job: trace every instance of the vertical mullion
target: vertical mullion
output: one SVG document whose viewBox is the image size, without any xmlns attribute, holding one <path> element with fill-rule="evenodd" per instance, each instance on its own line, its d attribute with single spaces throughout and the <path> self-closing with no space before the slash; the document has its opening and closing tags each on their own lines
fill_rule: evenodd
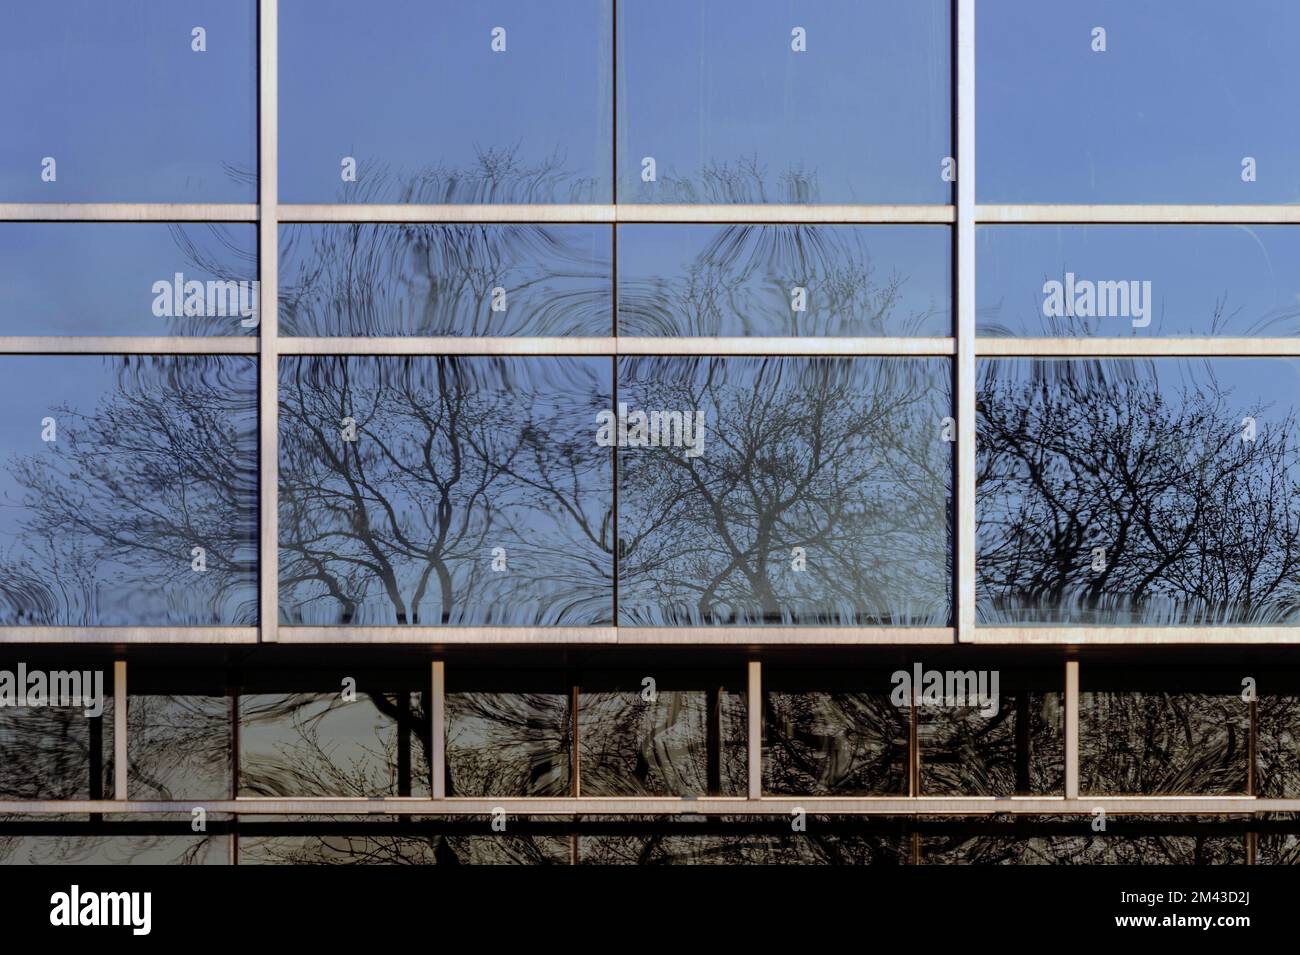
<svg viewBox="0 0 1300 955">
<path fill-rule="evenodd" d="M 1079 661 L 1069 659 L 1065 664 L 1065 799 L 1079 799 Z"/>
<path fill-rule="evenodd" d="M 445 710 L 445 661 L 436 660 L 431 663 L 430 726 L 430 762 L 432 799 L 442 799 L 446 797 Z"/>
<path fill-rule="evenodd" d="M 127 710 L 127 665 L 125 660 L 114 660 L 114 671 L 113 695 L 114 703 L 114 734 L 113 741 L 114 763 L 114 799 L 119 801 L 128 799 Z"/>
<path fill-rule="evenodd" d="M 259 557 L 259 617 L 261 641 L 276 642 L 278 623 L 278 216 L 278 31 L 277 0 L 260 0 L 258 40 L 259 138 L 259 275 L 260 286 L 259 369 L 259 481 L 260 486 Z"/>
<path fill-rule="evenodd" d="M 762 689 L 761 662 L 757 660 L 750 660 L 747 665 L 747 692 L 746 696 L 748 724 L 747 740 L 748 776 L 747 797 L 752 800 L 760 799 L 762 795 Z"/>
<path fill-rule="evenodd" d="M 956 219 L 956 354 L 957 476 L 956 517 L 957 557 L 957 641 L 972 639 L 976 620 L 975 595 L 976 467 L 975 246 L 975 0 L 956 0 L 956 158 L 957 162 Z"/>
</svg>

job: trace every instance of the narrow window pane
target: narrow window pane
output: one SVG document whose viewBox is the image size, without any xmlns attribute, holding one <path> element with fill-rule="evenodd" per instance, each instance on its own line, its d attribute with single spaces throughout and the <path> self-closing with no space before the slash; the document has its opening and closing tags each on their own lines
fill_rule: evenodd
<svg viewBox="0 0 1300 955">
<path fill-rule="evenodd" d="M 979 396 L 977 583 L 979 620 L 987 624 L 1082 625 L 1258 625 L 1295 623 L 1300 603 L 1300 458 L 1295 439 L 1296 361 L 1281 359 L 1170 359 L 1087 361 L 990 360 L 980 363 Z"/>
<path fill-rule="evenodd" d="M 1030 226 L 982 226 L 978 231 L 977 333 L 995 337 L 1278 337 L 1300 335 L 1300 229 L 1292 226 L 1137 226 Z"/>
<path fill-rule="evenodd" d="M 1300 672 L 1277 665 L 1258 667 L 1242 665 L 1242 679 L 1253 677 L 1257 688 L 1257 793 L 1268 798 L 1300 798 Z"/>
<path fill-rule="evenodd" d="M 1294 203 L 1300 200 L 1300 127 L 1284 118 L 1300 94 L 1300 77 L 1294 68 L 1294 37 L 1300 34 L 1300 5 L 1272 0 L 1158 0 L 1138 4 L 1123 0 L 1092 0 L 1086 3 L 1044 3 L 1039 0 L 1003 0 L 980 5 L 977 17 L 978 185 L 980 201 L 1014 203 Z"/>
<path fill-rule="evenodd" d="M 280 199 L 296 203 L 598 203 L 611 201 L 612 131 L 611 4 L 606 0 L 477 0 L 473 3 L 428 3 L 421 0 L 282 0 L 279 13 L 280 67 Z"/>
<path fill-rule="evenodd" d="M 12 652 L 0 660 L 5 702 L 0 708 L 0 800 L 87 799 L 116 798 L 113 788 L 113 669 L 111 661 L 81 657 L 35 659 Z M 75 701 L 76 687 L 81 686 L 81 704 Z M 0 854 L 6 841 L 0 837 Z"/>
<path fill-rule="evenodd" d="M 0 567 L 0 625 L 253 625 L 257 618 L 257 506 L 256 359 L 252 356 L 8 356 L 0 357 L 0 405 L 7 409 L 0 427 L 0 448 L 7 452 L 0 467 L 0 534 L 7 543 Z"/>
<path fill-rule="evenodd" d="M 597 412 L 609 407 L 611 366 L 608 359 L 382 358 L 309 357 L 280 362 L 280 602 L 282 622 L 294 624 L 592 625 L 610 622 L 612 612 L 612 499 L 610 451 L 596 444 Z"/>
<path fill-rule="evenodd" d="M 483 670 L 449 667 L 447 678 L 446 745 L 446 791 L 448 796 L 572 796 L 572 760 L 576 702 L 566 675 L 560 670 Z"/>
<path fill-rule="evenodd" d="M 0 335 L 40 335 L 227 336 L 256 335 L 259 322 L 256 226 L 250 224 L 0 222 L 0 282 L 7 293 L 0 301 Z"/>
<path fill-rule="evenodd" d="M 619 225 L 619 332 L 631 336 L 947 336 L 951 334 L 951 229 L 925 226 Z"/>
<path fill-rule="evenodd" d="M 908 790 L 909 706 L 896 706 L 891 699 L 892 677 L 888 670 L 801 670 L 764 667 L 763 789 L 766 794 L 822 796 L 879 795 L 906 795 Z"/>
<path fill-rule="evenodd" d="M 257 3 L 253 0 L 208 3 L 197 0 L 132 0 L 108 4 L 91 0 L 43 0 L 39 3 L 8 5 L 0 45 L 0 128 L 5 129 L 5 146 L 0 155 L 0 202 L 178 202 L 249 203 L 257 201 L 256 66 Z"/>
<path fill-rule="evenodd" d="M 430 796 L 428 687 L 422 671 L 379 671 L 355 668 L 344 671 L 261 672 L 245 675 L 239 699 L 239 791 L 241 796 L 326 797 Z"/>
<path fill-rule="evenodd" d="M 584 796 L 646 795 L 671 796 L 745 795 L 747 783 L 746 718 L 743 671 L 681 671 L 649 666 L 638 670 L 583 672 L 579 700 L 579 731 L 582 792 Z"/>
<path fill-rule="evenodd" d="M 1081 668 L 1080 701 L 1080 789 L 1087 795 L 1199 795 L 1244 794 L 1247 790 L 1249 706 L 1242 698 L 1240 678 L 1218 671 L 1186 671 L 1163 669 L 1158 672 L 1085 666 Z"/>
<path fill-rule="evenodd" d="M 945 625 L 949 619 L 950 551 L 949 501 L 951 444 L 944 440 L 945 417 L 950 415 L 948 364 L 942 360 L 882 359 L 706 358 L 622 358 L 618 398 L 628 428 L 619 457 L 620 621 L 629 625 L 765 624 L 880 625 Z"/>
<path fill-rule="evenodd" d="M 609 226 L 561 225 L 434 225 L 302 225 L 280 227 L 280 334 L 298 336 L 609 336 L 613 328 Z"/>
<path fill-rule="evenodd" d="M 127 730 L 130 797 L 137 800 L 209 800 L 230 798 L 233 793 L 233 736 L 235 715 L 222 671 L 157 671 L 134 665 L 129 668 Z"/>
<path fill-rule="evenodd" d="M 618 199 L 635 203 L 946 203 L 951 196 L 951 179 L 944 180 L 944 158 L 951 155 L 950 3 L 945 0 L 894 0 L 870 4 L 841 0 L 795 5 L 777 0 L 754 0 L 743 5 L 676 0 L 620 0 L 619 9 Z"/>
<path fill-rule="evenodd" d="M 1023 670 L 1002 667 L 990 672 L 977 658 L 943 673 L 972 678 L 960 686 L 977 686 L 980 675 L 985 675 L 987 693 L 992 672 L 998 673 L 998 694 L 984 701 L 958 700 L 958 705 L 925 703 L 917 708 L 922 796 L 992 796 L 1062 794 L 1064 789 L 1063 694 L 1061 669 Z"/>
</svg>

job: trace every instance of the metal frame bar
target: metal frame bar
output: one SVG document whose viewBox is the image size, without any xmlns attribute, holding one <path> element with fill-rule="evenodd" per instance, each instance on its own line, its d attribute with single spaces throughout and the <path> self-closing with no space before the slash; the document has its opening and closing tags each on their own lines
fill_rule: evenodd
<svg viewBox="0 0 1300 955">
<path fill-rule="evenodd" d="M 236 799 L 180 801 L 54 800 L 0 800 L 0 815 L 119 814 L 188 814 L 198 806 L 209 812 L 245 815 L 409 815 L 488 816 L 497 808 L 517 816 L 606 814 L 649 815 L 787 815 L 797 807 L 812 815 L 987 815 L 1002 814 L 1091 815 L 1100 807 L 1110 815 L 1223 815 L 1300 812 L 1300 799 L 1241 796 L 1103 796 L 1079 798 L 1056 796 L 956 797 L 699 797 L 498 797 L 433 799 L 410 797 L 360 798 L 303 798 L 247 797 Z"/>
<path fill-rule="evenodd" d="M 129 764 L 127 718 L 128 708 L 127 661 L 118 659 L 114 661 L 113 668 L 114 731 L 113 742 L 114 764 L 114 796 L 116 801 L 126 801 L 128 797 Z"/>
<path fill-rule="evenodd" d="M 594 224 L 640 223 L 789 224 L 952 224 L 960 220 L 955 206 L 946 204 L 906 205 L 655 204 L 481 205 L 277 204 L 263 190 L 260 204 L 182 203 L 0 203 L 0 221 L 205 222 L 260 222 L 265 208 L 283 223 L 435 222 Z M 973 204 L 973 222 L 982 224 L 1300 224 L 1300 205 L 1118 204 Z M 963 81 L 969 76 L 969 93 L 974 94 L 973 72 L 962 70 L 962 45 L 958 45 L 958 82 L 959 150 Z M 958 195 L 962 177 L 969 176 L 967 164 L 959 155 Z M 961 44 L 964 0 L 959 0 L 958 36 Z M 973 33 L 969 61 L 973 68 Z M 274 11 L 267 15 L 274 25 Z"/>
<path fill-rule="evenodd" d="M 975 143 L 976 127 L 975 100 L 975 0 L 959 0 L 956 4 L 955 49 L 956 103 L 956 151 L 957 165 L 955 258 L 956 364 L 953 373 L 956 402 L 957 441 L 956 448 L 955 618 L 957 641 L 969 639 L 976 627 L 976 445 L 977 429 L 976 406 L 976 271 L 975 197 L 976 167 Z"/>
<path fill-rule="evenodd" d="M 1079 746 L 1079 662 L 1075 660 L 1066 660 L 1065 667 L 1064 705 L 1065 714 L 1064 739 L 1065 783 L 1065 795 L 1067 799 L 1078 799 L 1080 783 Z"/>
<path fill-rule="evenodd" d="M 446 710 L 445 665 L 444 661 L 436 660 L 431 662 L 430 701 L 430 751 L 431 795 L 436 800 L 444 799 L 446 795 Z"/>
<path fill-rule="evenodd" d="M 260 296 L 258 404 L 259 449 L 259 620 L 261 641 L 268 643 L 276 642 L 278 621 L 278 252 L 278 0 L 261 0 L 258 4 L 259 219 L 258 223 Z"/>
<path fill-rule="evenodd" d="M 747 664 L 747 688 L 746 692 L 747 722 L 746 748 L 747 752 L 747 796 L 750 801 L 762 799 L 762 749 L 763 715 L 762 666 L 760 660 L 750 660 Z"/>
</svg>

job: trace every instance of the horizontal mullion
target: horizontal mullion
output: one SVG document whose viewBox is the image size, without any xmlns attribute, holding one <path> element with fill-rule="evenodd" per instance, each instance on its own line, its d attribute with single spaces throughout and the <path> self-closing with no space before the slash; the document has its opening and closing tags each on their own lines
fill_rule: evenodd
<svg viewBox="0 0 1300 955">
<path fill-rule="evenodd" d="M 1099 808 L 1110 814 L 1131 815 L 1163 814 L 1186 815 L 1300 812 L 1300 799 L 1241 796 L 1089 796 L 1075 799 L 1047 796 L 999 797 L 781 797 L 750 799 L 736 797 L 520 797 L 428 799 L 415 797 L 353 798 L 313 797 L 309 798 L 247 797 L 236 799 L 179 801 L 51 800 L 0 800 L 0 814 L 191 814 L 195 807 L 209 812 L 248 815 L 433 815 L 486 816 L 499 811 L 520 816 L 603 814 L 618 815 L 716 815 L 785 816 L 797 809 L 812 815 L 980 815 L 1003 814 L 1094 815 Z"/>
<path fill-rule="evenodd" d="M 854 205 L 706 204 L 476 205 L 283 204 L 279 206 L 279 221 L 307 223 L 394 222 L 460 223 L 469 222 L 514 223 L 642 223 L 864 224 L 877 223 L 916 224 L 944 224 L 956 221 L 952 205 Z"/>
<path fill-rule="evenodd" d="M 597 626 L 587 627 L 403 626 L 280 626 L 279 643 L 308 645 L 551 646 L 594 645 L 641 646 L 732 646 L 755 647 L 810 646 L 934 646 L 955 644 L 955 630 L 951 627 L 867 626 L 824 627 L 774 626 L 662 627 Z M 1039 626 L 1009 627 L 977 626 L 962 643 L 1011 646 L 1090 646 L 1195 645 L 1237 646 L 1252 645 L 1300 645 L 1300 627 L 1219 626 L 1111 627 Z M 0 644 L 249 644 L 257 642 L 257 627 L 83 626 L 0 626 Z"/>
<path fill-rule="evenodd" d="M 1300 645 L 1300 626 L 1183 626 L 1149 627 L 1118 626 L 1086 627 L 1062 626 L 988 627 L 977 626 L 964 642 L 976 644 L 1057 646 L 1174 645 L 1221 645 L 1225 647 L 1248 645 Z"/>
<path fill-rule="evenodd" d="M 140 644 L 151 645 L 174 644 L 255 644 L 258 640 L 258 629 L 254 627 L 224 626 L 209 627 L 161 626 L 0 626 L 0 644 Z"/>
<path fill-rule="evenodd" d="M 641 204 L 428 204 L 337 204 L 282 204 L 277 207 L 280 222 L 327 223 L 372 222 L 600 223 L 911 224 L 949 224 L 955 222 L 955 208 L 948 205 Z M 984 204 L 975 206 L 976 224 L 1300 224 L 1300 205 L 1120 204 Z M 148 221 L 171 222 L 200 221 L 257 222 L 259 206 L 246 203 L 0 203 L 0 221 Z"/>
<path fill-rule="evenodd" d="M 126 222 L 145 221 L 168 222 L 204 221 L 225 222 L 253 222 L 258 220 L 258 206 L 254 204 L 151 203 L 0 203 L 0 221 L 87 221 Z"/>
<path fill-rule="evenodd" d="M 976 224 L 1005 224 L 1028 223 L 1057 224 L 1215 224 L 1273 224 L 1300 223 L 1300 205 L 1122 204 L 980 204 L 975 207 Z"/>
<path fill-rule="evenodd" d="M 179 336 L 0 336 L 0 354 L 256 354 L 259 349 L 259 338 L 247 336 L 183 337 Z"/>
<path fill-rule="evenodd" d="M 895 355 L 952 356 L 955 346 L 952 338 L 902 338 L 676 337 L 486 337 L 448 336 L 444 337 L 383 337 L 361 338 L 339 337 L 283 337 L 278 340 L 278 353 L 282 355 L 688 355 L 693 356 L 792 355 L 802 356 L 837 355 Z"/>
<path fill-rule="evenodd" d="M 1239 338 L 1235 337 L 1137 338 L 986 338 L 976 338 L 976 355 L 983 357 L 1198 357 L 1240 356 L 1245 357 L 1300 356 L 1300 338 Z"/>
<path fill-rule="evenodd" d="M 729 627 L 490 627 L 368 626 L 304 627 L 282 625 L 278 629 L 279 644 L 330 644 L 521 645 L 536 646 L 559 645 L 698 646 L 769 646 L 950 645 L 955 641 L 952 627 Z"/>
</svg>

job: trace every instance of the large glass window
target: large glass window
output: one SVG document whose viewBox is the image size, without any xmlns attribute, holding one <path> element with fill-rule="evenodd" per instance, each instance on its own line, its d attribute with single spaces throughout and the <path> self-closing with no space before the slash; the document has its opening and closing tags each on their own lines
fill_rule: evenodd
<svg viewBox="0 0 1300 955">
<path fill-rule="evenodd" d="M 661 225 L 618 226 L 619 333 L 634 336 L 789 336 L 793 337 L 944 336 L 951 334 L 950 230 L 944 227 L 898 226 Z"/>
<path fill-rule="evenodd" d="M 179 356 L 7 355 L 0 358 L 0 402 L 7 410 L 0 432 L 0 446 L 8 452 L 0 468 L 0 523 L 7 549 L 0 570 L 0 625 L 251 625 L 257 621 L 257 510 L 256 363 L 251 356 Z"/>
<path fill-rule="evenodd" d="M 949 201 L 951 179 L 944 180 L 944 159 L 951 155 L 950 4 L 945 0 L 862 4 L 848 0 L 826 0 L 810 6 L 763 0 L 746 3 L 740 17 L 733 5 L 677 0 L 623 0 L 619 4 L 618 200 L 639 203 L 941 203 Z"/>
<path fill-rule="evenodd" d="M 6 294 L 0 302 L 0 335 L 221 336 L 256 335 L 260 320 L 256 227 L 248 223 L 124 223 L 0 222 L 0 279 Z"/>
<path fill-rule="evenodd" d="M 1173 0 L 1136 4 L 1120 0 L 1093 0 L 1087 3 L 1042 3 L 1035 0 L 1004 0 L 979 6 L 976 19 L 979 169 L 978 188 L 981 202 L 1070 203 L 1294 203 L 1300 200 L 1300 130 L 1280 117 L 1300 93 L 1300 80 L 1292 66 L 1291 38 L 1300 33 L 1300 6 L 1268 0 Z"/>
<path fill-rule="evenodd" d="M 0 162 L 0 202 L 182 202 L 251 203 L 257 199 L 256 0 L 232 0 L 218 4 L 192 0 L 104 4 L 90 0 L 44 0 L 40 3 L 8 5 L 0 46 L 0 127 L 6 131 Z"/>
<path fill-rule="evenodd" d="M 280 334 L 300 336 L 608 336 L 613 331 L 611 232 L 608 226 L 556 225 L 360 225 L 299 224 L 280 229 Z"/>
<path fill-rule="evenodd" d="M 1254 625 L 1295 623 L 1300 571 L 1300 464 L 1294 438 L 1295 361 L 1279 359 L 1164 359 L 1102 361 L 992 360 L 981 363 L 979 387 L 977 606 L 982 623 L 1058 625 Z"/>
<path fill-rule="evenodd" d="M 304 203 L 574 203 L 611 201 L 612 139 L 612 26 L 609 0 L 560 0 L 542 5 L 525 0 L 484 0 L 470 4 L 388 0 L 358 4 L 345 0 L 282 0 L 280 7 L 280 194 L 282 201 Z"/>
<path fill-rule="evenodd" d="M 609 404 L 611 364 L 605 359 L 386 358 L 308 357 L 282 360 L 280 368 L 280 619 L 289 624 L 457 624 L 570 625 L 608 623 L 612 612 L 611 455 L 596 443 L 597 412 Z"/>
<path fill-rule="evenodd" d="M 725 624 L 945 625 L 949 617 L 950 539 L 948 504 L 951 445 L 943 439 L 950 406 L 948 368 L 942 360 L 876 359 L 708 358 L 622 358 L 617 392 L 627 438 L 619 455 L 620 621 L 631 625 Z"/>
</svg>

